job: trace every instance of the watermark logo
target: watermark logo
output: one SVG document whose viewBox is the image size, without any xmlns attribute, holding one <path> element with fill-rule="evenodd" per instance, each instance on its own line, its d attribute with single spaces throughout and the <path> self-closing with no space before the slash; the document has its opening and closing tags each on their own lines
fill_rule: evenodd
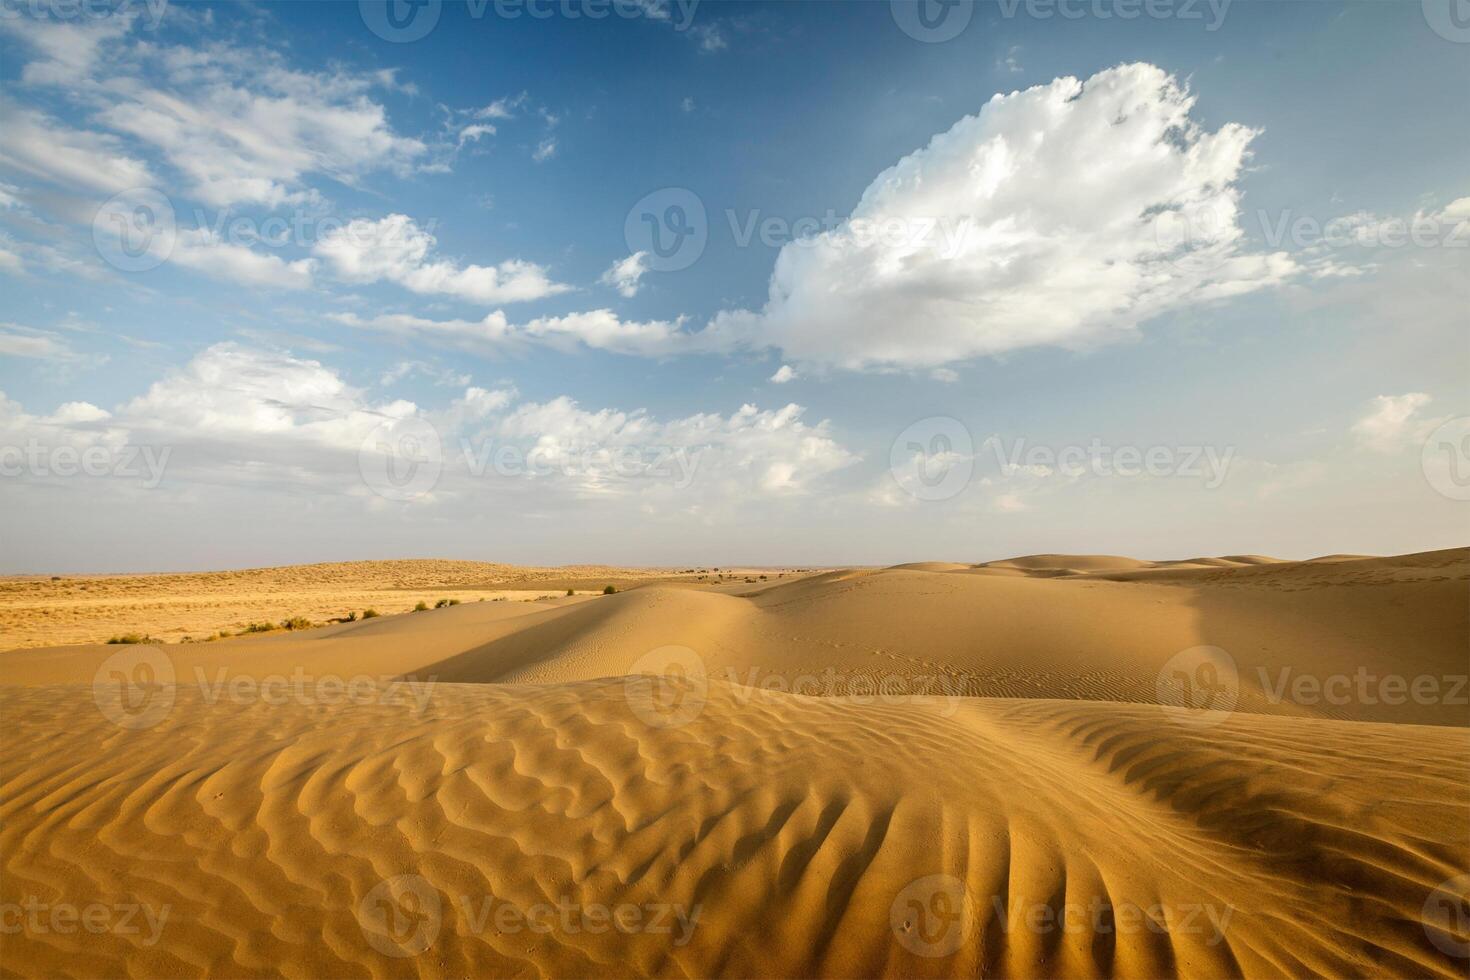
<svg viewBox="0 0 1470 980">
<path fill-rule="evenodd" d="M 436 487 L 443 469 L 443 454 L 441 441 L 437 429 L 425 418 L 384 419 L 365 437 L 359 448 L 359 470 L 364 483 L 376 494 L 388 500 L 403 502 L 414 500 L 430 492 Z"/>
<path fill-rule="evenodd" d="M 1184 272 L 1197 275 L 1212 272 L 1225 263 L 1233 253 L 1231 244 L 1237 234 L 1235 210 L 1221 205 L 1217 202 L 1203 202 L 1161 211 L 1154 217 L 1153 230 L 1156 243 L 1170 264 Z"/>
<path fill-rule="evenodd" d="M 970 483 L 974 467 L 974 445 L 970 432 L 960 420 L 946 416 L 934 416 L 918 420 L 900 432 L 890 449 L 890 471 L 900 487 L 915 498 L 926 501 L 942 501 L 953 497 L 963 491 Z"/>
<path fill-rule="evenodd" d="M 442 924 L 442 905 L 439 893 L 428 880 L 418 874 L 403 874 L 382 881 L 369 890 L 358 905 L 357 914 L 359 923 L 370 945 L 384 955 L 396 958 L 406 958 L 418 955 L 431 947 L 437 938 Z"/>
<path fill-rule="evenodd" d="M 174 663 L 163 650 L 153 646 L 139 645 L 110 656 L 100 665 L 93 678 L 93 699 L 103 716 L 119 727 L 130 730 L 140 730 L 152 728 L 164 719 L 172 709 L 176 696 Z"/>
<path fill-rule="evenodd" d="M 649 651 L 632 664 L 625 679 L 625 697 L 633 713 L 647 725 L 657 728 L 674 728 L 689 724 L 702 713 L 708 698 L 708 675 L 704 661 L 694 650 L 684 646 L 668 645 Z"/>
<path fill-rule="evenodd" d="M 648 268 L 660 272 L 680 271 L 693 265 L 701 256 L 708 242 L 709 230 L 706 210 L 702 200 L 690 189 L 678 187 L 668 187 L 653 192 L 640 199 L 630 210 L 625 220 L 625 241 L 631 253 L 646 252 Z"/>
<path fill-rule="evenodd" d="M 908 36 L 923 43 L 942 43 L 953 39 L 965 30 L 973 17 L 975 0 L 890 0 L 890 13 L 896 25 Z"/>
<path fill-rule="evenodd" d="M 1450 956 L 1465 959 L 1470 958 L 1470 872 L 1446 880 L 1432 892 L 1422 909 L 1421 918 L 1426 934 L 1434 946 Z"/>
<path fill-rule="evenodd" d="M 103 260 L 123 272 L 142 272 L 152 270 L 165 262 L 172 253 L 177 240 L 177 225 L 175 211 L 169 199 L 159 192 L 150 188 L 135 188 L 121 192 L 104 202 L 94 215 L 92 226 L 94 246 Z"/>
<path fill-rule="evenodd" d="M 391 43 L 407 43 L 419 40 L 426 36 L 437 26 L 442 10 L 442 0 L 359 0 L 359 13 L 364 24 L 373 33 L 382 39 Z"/>
<path fill-rule="evenodd" d="M 1228 718 L 1236 706 L 1240 689 L 1238 669 L 1233 657 L 1225 650 L 1215 646 L 1202 645 L 1189 648 L 1176 654 L 1165 663 L 1156 680 L 1156 697 L 1166 715 L 1173 720 L 1194 726 L 1207 727 L 1218 724 Z"/>
<path fill-rule="evenodd" d="M 921 956 L 934 958 L 950 956 L 961 947 L 969 936 L 973 922 L 973 913 L 962 881 L 948 874 L 934 874 L 911 882 L 895 898 L 890 909 L 890 925 L 899 942 L 911 952 Z"/>
<path fill-rule="evenodd" d="M 1450 499 L 1462 501 L 1470 500 L 1470 417 L 1462 416 L 1447 420 L 1434 429 L 1426 439 L 1421 450 L 1421 467 L 1428 484 L 1440 494 Z"/>
<path fill-rule="evenodd" d="M 1425 20 L 1434 33 L 1449 41 L 1457 43 L 1470 43 L 1470 0 L 1422 0 L 1422 9 Z"/>
</svg>

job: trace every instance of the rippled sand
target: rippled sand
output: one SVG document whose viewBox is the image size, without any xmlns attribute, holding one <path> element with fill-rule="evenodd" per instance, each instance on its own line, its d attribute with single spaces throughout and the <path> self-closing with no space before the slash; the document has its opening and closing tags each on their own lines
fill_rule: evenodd
<svg viewBox="0 0 1470 980">
<path fill-rule="evenodd" d="M 1048 555 L 984 566 L 929 564 L 714 589 L 663 585 L 551 603 L 477 603 L 302 632 L 187 646 L 77 647 L 4 653 L 0 708 L 9 738 L 0 765 L 0 973 L 29 976 L 877 976 L 1465 976 L 1470 853 L 1470 708 L 1454 686 L 1467 672 L 1470 552 L 1290 563 L 1245 556 L 1165 564 Z M 1430 679 L 1399 699 L 1389 678 Z"/>
</svg>

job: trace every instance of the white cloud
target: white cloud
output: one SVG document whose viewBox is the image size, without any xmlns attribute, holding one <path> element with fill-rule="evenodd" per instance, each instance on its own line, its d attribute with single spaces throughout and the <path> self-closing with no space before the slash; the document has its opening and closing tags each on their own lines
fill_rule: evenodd
<svg viewBox="0 0 1470 980">
<path fill-rule="evenodd" d="M 793 367 L 789 365 L 783 365 L 769 378 L 770 382 L 777 384 L 785 384 L 800 377 Z"/>
<path fill-rule="evenodd" d="M 763 411 L 748 403 L 731 415 L 701 414 L 661 422 L 642 411 L 626 412 L 609 409 L 594 412 L 581 409 L 574 400 L 564 397 L 547 402 L 519 405 L 500 422 L 495 431 L 506 438 L 534 441 L 535 451 L 554 467 L 575 460 L 578 470 L 573 477 L 582 490 L 601 490 L 617 476 L 616 457 L 632 449 L 676 451 L 695 470 L 690 476 L 706 494 L 731 505 L 746 494 L 785 496 L 806 493 L 821 478 L 855 463 L 858 458 L 832 439 L 828 422 L 811 425 L 802 422 L 803 408 L 792 403 L 781 409 Z"/>
<path fill-rule="evenodd" d="M 496 100 L 474 112 L 475 118 L 487 119 L 509 119 L 514 118 L 516 112 L 526 101 L 529 95 L 524 91 L 513 97 L 506 97 Z"/>
<path fill-rule="evenodd" d="M 966 117 L 874 179 L 846 222 L 809 240 L 785 245 L 778 256 L 764 310 L 721 313 L 713 329 L 730 337 L 781 348 L 792 359 L 857 369 L 926 368 L 1035 345 L 1081 347 L 1124 338 L 1155 315 L 1280 283 L 1298 269 L 1286 255 L 1243 252 L 1237 185 L 1255 132 L 1234 123 L 1208 133 L 1189 117 L 1195 100 L 1177 80 L 1153 65 L 1134 64 L 1103 71 L 1084 82 L 1071 77 L 993 99 L 976 115 Z M 1171 236 L 1173 215 L 1191 216 L 1202 209 L 1217 219 L 1182 243 Z"/>
<path fill-rule="evenodd" d="M 179 231 L 170 261 L 220 279 L 248 286 L 262 286 L 289 289 L 304 289 L 312 285 L 315 261 L 307 258 L 288 263 L 277 255 L 263 254 L 243 245 L 223 241 L 208 228 Z"/>
<path fill-rule="evenodd" d="M 548 137 L 540 141 L 532 154 L 532 158 L 537 162 L 542 162 L 555 156 L 558 148 L 558 143 L 556 137 Z"/>
<path fill-rule="evenodd" d="M 689 28 L 689 33 L 698 43 L 703 52 L 710 53 L 725 49 L 728 44 L 720 26 L 716 23 L 694 25 Z"/>
<path fill-rule="evenodd" d="M 647 251 L 638 251 L 627 257 L 614 263 L 599 277 L 599 283 L 615 288 L 624 298 L 632 298 L 639 292 L 641 278 L 647 270 Z"/>
<path fill-rule="evenodd" d="M 1003 513 L 1015 513 L 1030 509 L 1030 505 L 1018 494 L 1014 492 L 1009 492 L 996 495 L 991 502 L 991 506 L 995 511 Z"/>
<path fill-rule="evenodd" d="M 385 419 L 417 419 L 432 423 L 443 447 L 443 476 L 425 502 L 459 506 L 470 515 L 482 505 L 475 498 L 493 480 L 496 494 L 522 492 L 540 508 L 560 498 L 572 505 L 589 495 L 681 502 L 686 506 L 740 507 L 763 498 L 807 494 L 826 476 L 858 460 L 832 437 L 828 423 L 807 424 L 799 405 L 764 411 L 747 404 L 731 414 L 705 413 L 661 419 L 644 410 L 586 409 L 568 397 L 523 403 L 515 389 L 470 387 L 438 411 L 405 400 L 375 401 L 322 362 L 225 342 L 206 349 L 110 413 L 86 403 L 70 403 L 48 418 L 31 416 L 0 395 L 0 429 L 9 438 L 35 437 L 44 444 L 101 439 L 170 449 L 168 480 L 173 489 L 196 484 L 333 491 L 374 501 L 359 468 L 359 457 Z M 523 462 L 519 472 L 476 472 L 476 452 L 511 447 Z"/>
<path fill-rule="evenodd" d="M 402 361 L 383 373 L 378 385 L 386 387 L 412 376 L 427 378 L 437 385 L 462 388 L 470 385 L 471 375 L 436 366 L 423 361 Z"/>
<path fill-rule="evenodd" d="M 437 245 L 437 238 L 403 214 L 392 214 L 379 220 L 357 219 L 324 235 L 312 251 L 339 277 L 349 282 L 366 283 L 388 280 L 419 294 L 451 296 L 473 302 L 489 304 L 535 300 L 565 292 L 572 287 L 550 281 L 544 267 L 520 260 L 507 260 L 496 266 L 458 265 L 446 260 L 428 258 Z"/>
<path fill-rule="evenodd" d="M 276 79 L 281 89 L 261 91 L 230 84 L 215 84 L 183 93 L 148 90 L 103 112 L 100 118 L 112 128 L 157 146 L 175 167 L 190 179 L 192 194 L 207 204 L 223 206 L 244 202 L 275 207 L 312 200 L 314 195 L 301 185 L 306 176 L 317 172 L 351 185 L 362 173 L 383 168 L 405 171 L 428 150 L 420 140 L 396 136 L 388 124 L 384 108 L 362 95 L 344 96 L 323 91 L 319 79 L 282 72 Z"/>
<path fill-rule="evenodd" d="M 70 362 L 78 359 L 80 355 L 68 344 L 64 337 L 56 333 L 23 326 L 14 323 L 0 322 L 0 356 L 15 357 L 61 362 Z"/>
<path fill-rule="evenodd" d="M 0 239 L 0 270 L 12 275 L 21 275 L 24 270 L 24 264 L 19 254 L 8 247 L 5 239 Z"/>
<path fill-rule="evenodd" d="M 220 206 L 244 203 L 274 206 L 316 199 L 305 179 L 320 174 L 350 185 L 369 172 L 385 169 L 405 173 L 427 162 L 430 148 L 419 139 L 394 133 L 384 107 L 369 96 L 373 87 L 396 87 L 391 73 L 301 72 L 288 69 L 275 52 L 217 44 L 196 48 L 161 45 L 127 36 L 136 18 L 124 16 L 83 23 L 56 23 L 47 18 L 21 18 L 8 27 L 39 55 L 22 70 L 26 84 L 57 87 L 96 104 L 95 122 L 153 147 L 188 180 L 190 193 L 206 204 Z M 114 151 L 100 176 L 86 177 L 93 168 L 72 166 L 62 177 L 111 191 L 149 183 L 146 173 L 119 178 L 110 172 L 142 165 Z M 70 136 L 71 152 L 107 159 L 104 135 L 89 133 Z M 35 131 L 40 121 L 23 116 L 0 123 L 7 132 L 7 145 L 26 170 L 25 154 L 11 146 L 17 123 Z M 22 142 L 29 142 L 33 134 L 22 129 Z"/>
<path fill-rule="evenodd" d="M 405 414 L 403 402 L 376 407 L 365 402 L 361 390 L 344 382 L 336 372 L 316 361 L 226 342 L 211 346 L 119 408 L 116 414 L 118 422 L 150 429 L 198 433 L 270 436 L 284 435 L 355 450 L 362 436 L 377 422 L 373 417 L 356 418 L 360 414 Z"/>
<path fill-rule="evenodd" d="M 467 350 L 483 352 L 509 349 L 536 344 L 566 350 L 582 347 L 638 356 L 666 356 L 693 351 L 691 335 L 681 330 L 683 321 L 624 321 L 609 309 L 600 309 L 558 316 L 542 317 L 513 325 L 502 311 L 493 311 L 481 320 L 435 320 L 404 314 L 386 314 L 365 318 L 353 313 L 330 314 L 328 318 L 344 325 L 441 342 Z"/>
<path fill-rule="evenodd" d="M 11 33 L 27 42 L 41 57 L 26 64 L 21 73 L 22 83 L 33 85 L 73 84 L 89 75 L 100 56 L 102 47 L 120 38 L 131 30 L 135 14 L 132 10 L 121 9 L 100 17 L 79 17 L 64 19 L 60 17 L 42 16 L 21 19 L 13 10 L 0 18 L 0 30 Z"/>
<path fill-rule="evenodd" d="M 116 137 L 73 129 L 59 123 L 36 111 L 19 108 L 0 99 L 0 166 L 49 180 L 110 193 L 151 185 L 155 179 L 145 163 L 127 154 Z"/>
<path fill-rule="evenodd" d="M 680 105 L 681 111 L 688 113 L 693 112 L 696 107 L 695 100 L 690 96 L 686 96 L 681 100 Z"/>
<path fill-rule="evenodd" d="M 467 142 L 478 142 L 482 136 L 493 135 L 498 131 L 493 125 L 483 124 L 472 124 L 461 128 L 458 137 L 458 143 L 461 147 Z"/>
<path fill-rule="evenodd" d="M 1432 425 L 1416 424 L 1417 413 L 1432 400 L 1427 393 L 1412 392 L 1400 395 L 1381 395 L 1374 398 L 1367 413 L 1352 425 L 1352 431 L 1363 446 L 1377 452 L 1392 452 L 1407 445 L 1419 443 Z"/>
</svg>

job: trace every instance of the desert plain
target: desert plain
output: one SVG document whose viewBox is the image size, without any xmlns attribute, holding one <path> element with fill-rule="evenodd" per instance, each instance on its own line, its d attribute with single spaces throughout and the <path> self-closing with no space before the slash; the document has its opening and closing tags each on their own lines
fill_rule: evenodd
<svg viewBox="0 0 1470 980">
<path fill-rule="evenodd" d="M 1390 557 L 1340 555 L 1299 562 L 1245 555 L 1158 562 L 1111 556 L 1043 555 L 1000 561 L 847 569 L 525 569 L 471 562 L 384 562 L 158 576 L 46 576 L 0 580 L 0 703 L 7 740 L 0 773 L 0 976 L 138 977 L 779 976 L 1464 977 L 1470 964 L 1470 663 L 1470 548 Z M 239 631 L 298 618 L 297 628 Z"/>
</svg>

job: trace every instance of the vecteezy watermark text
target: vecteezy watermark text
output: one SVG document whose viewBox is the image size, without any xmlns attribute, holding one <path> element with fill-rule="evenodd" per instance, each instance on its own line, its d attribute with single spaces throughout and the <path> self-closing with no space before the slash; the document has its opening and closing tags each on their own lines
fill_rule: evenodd
<svg viewBox="0 0 1470 980">
<path fill-rule="evenodd" d="M 986 10 L 998 10 L 1003 19 L 1009 20 L 1024 16 L 1038 21 L 1061 20 L 1074 21 L 1086 18 L 1129 21 L 1143 19 L 1200 22 L 1206 31 L 1213 32 L 1222 26 L 1233 0 L 890 0 L 890 12 L 895 24 L 908 36 L 925 43 L 942 43 L 953 39 L 965 31 L 973 19 L 976 8 L 983 3 Z"/>
<path fill-rule="evenodd" d="M 505 20 L 546 20 L 557 18 L 568 20 L 643 19 L 665 22 L 676 32 L 687 32 L 693 25 L 695 13 L 702 0 L 464 0 L 459 5 L 473 22 L 490 15 Z M 438 24 L 443 11 L 443 0 L 359 0 L 359 13 L 366 27 L 377 36 L 392 43 L 409 43 L 426 37 Z"/>
<path fill-rule="evenodd" d="M 230 673 L 227 667 L 217 668 L 211 678 L 202 667 L 194 667 L 194 678 L 205 704 L 213 706 L 222 700 L 238 704 L 261 703 L 272 705 L 401 704 L 412 701 L 414 715 L 422 715 L 427 708 L 437 681 L 433 676 L 425 680 L 393 674 L 374 676 L 363 674 L 349 676 L 308 674 L 300 665 L 290 674 L 272 674 L 259 677 Z"/>
<path fill-rule="evenodd" d="M 154 489 L 162 482 L 173 447 L 127 444 L 120 446 L 93 445 L 84 447 L 70 445 L 48 446 L 31 437 L 24 445 L 0 445 L 0 478 L 15 478 L 27 476 L 40 478 L 105 477 L 139 480 L 143 488 Z"/>
<path fill-rule="evenodd" d="M 563 894 L 555 900 L 518 904 L 490 894 L 461 894 L 451 899 L 448 910 L 438 889 L 420 874 L 402 874 L 380 881 L 364 895 L 357 908 L 358 921 L 371 945 L 386 956 L 401 958 L 416 956 L 431 948 L 442 930 L 446 911 L 455 914 L 463 931 L 478 936 L 492 931 L 499 936 L 524 934 L 572 936 L 616 933 L 624 935 L 645 934 L 667 936 L 672 947 L 681 948 L 690 943 L 702 914 L 702 905 L 660 902 L 620 903 L 582 902 Z"/>
<path fill-rule="evenodd" d="M 157 945 L 172 908 L 168 903 L 156 909 L 147 903 L 127 902 L 111 903 L 96 901 L 81 905 L 68 902 L 46 902 L 31 894 L 16 902 L 0 902 L 0 934 L 40 936 L 44 935 L 109 934 L 140 937 L 139 944 L 147 948 Z"/>
<path fill-rule="evenodd" d="M 157 29 L 168 7 L 169 0 L 0 0 L 0 20 L 8 20 L 26 16 L 36 19 L 58 21 L 103 20 L 113 18 L 130 18 L 142 14 L 146 29 Z"/>
<path fill-rule="evenodd" d="M 538 444 L 529 448 L 510 442 L 462 437 L 459 441 L 460 469 L 471 478 L 482 479 L 490 475 L 508 478 L 536 479 L 557 476 L 587 484 L 602 484 L 610 481 L 665 480 L 677 490 L 688 489 L 694 483 L 703 451 L 700 447 L 634 444 L 607 445 L 591 442 L 562 445 Z M 359 447 L 359 470 L 366 487 L 386 499 L 403 502 L 419 499 L 435 490 L 447 464 L 444 443 L 434 425 L 426 419 L 413 417 L 401 419 L 385 419 L 369 432 Z"/>
<path fill-rule="evenodd" d="M 1069 445 L 1058 448 L 1042 445 L 1027 446 L 1024 438 L 1016 438 L 1007 449 L 1004 439 L 993 437 L 988 440 L 1003 474 L 1008 476 L 1026 469 L 1037 471 L 1056 471 L 1068 476 L 1090 475 L 1104 477 L 1178 477 L 1203 479 L 1205 489 L 1216 489 L 1224 483 L 1236 451 L 1234 446 L 1219 447 L 1204 445 L 1110 445 L 1095 437 L 1086 444 Z"/>
</svg>

